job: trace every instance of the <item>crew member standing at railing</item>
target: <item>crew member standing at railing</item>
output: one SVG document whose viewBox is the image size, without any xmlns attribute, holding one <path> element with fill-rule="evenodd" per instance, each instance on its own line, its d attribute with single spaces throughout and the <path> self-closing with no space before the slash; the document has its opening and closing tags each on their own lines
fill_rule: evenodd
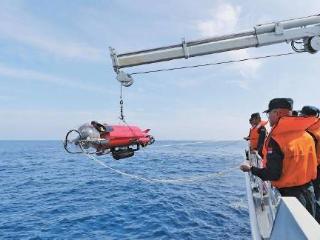
<svg viewBox="0 0 320 240">
<path fill-rule="evenodd" d="M 250 134 L 252 130 L 253 126 L 254 128 L 252 117 L 251 119 L 250 117 L 249 122 L 251 126 L 251 128 L 250 128 L 248 136 L 243 138 L 244 140 L 249 141 L 250 139 Z"/>
<path fill-rule="evenodd" d="M 252 127 L 250 129 L 249 138 L 248 136 L 250 143 L 250 151 L 257 151 L 260 156 L 262 156 L 262 151 L 267 132 L 265 125 L 267 124 L 267 121 L 262 121 L 259 113 L 255 113 L 251 114 L 250 122 L 252 125 Z"/>
<path fill-rule="evenodd" d="M 304 106 L 301 110 L 300 112 L 299 110 L 300 116 L 310 116 L 319 117 L 320 111 L 317 107 L 311 106 Z"/>
<path fill-rule="evenodd" d="M 320 223 L 320 119 L 318 119 L 318 121 L 307 129 L 307 131 L 311 134 L 314 139 L 316 148 L 317 160 L 318 160 L 317 175 L 316 179 L 312 181 L 314 189 L 316 200 L 316 217 L 315 217 L 318 223 Z M 300 112 L 300 116 L 312 116 L 319 117 L 320 110 L 318 108 L 311 106 L 304 106 Z"/>
<path fill-rule="evenodd" d="M 293 101 L 291 98 L 275 98 L 270 101 L 268 110 L 264 111 L 268 114 L 269 122 L 272 128 L 271 132 L 265 142 L 264 161 L 265 163 L 263 168 L 259 168 L 244 164 L 239 167 L 243 172 L 250 172 L 259 177 L 264 181 L 272 181 L 272 185 L 277 188 L 282 196 L 292 196 L 297 198 L 306 208 L 312 216 L 315 216 L 315 197 L 313 188 L 311 181 L 316 178 L 317 170 L 317 161 L 314 141 L 311 135 L 305 130 L 318 120 L 314 117 L 308 117 L 304 118 L 291 116 Z"/>
</svg>

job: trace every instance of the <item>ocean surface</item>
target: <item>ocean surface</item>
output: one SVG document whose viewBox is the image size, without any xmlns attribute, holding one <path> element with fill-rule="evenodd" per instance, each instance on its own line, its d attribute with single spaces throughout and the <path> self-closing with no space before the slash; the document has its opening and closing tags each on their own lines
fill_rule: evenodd
<svg viewBox="0 0 320 240">
<path fill-rule="evenodd" d="M 136 153 L 134 157 L 117 161 L 108 156 L 96 157 L 101 162 L 97 162 L 84 155 L 70 155 L 64 151 L 62 142 L 56 141 L 0 141 L 0 239 L 199 239 L 251 239 L 245 188 L 245 178 L 238 168 L 243 159 L 245 143 L 240 141 L 203 142 L 191 141 L 160 141 Z"/>
</svg>

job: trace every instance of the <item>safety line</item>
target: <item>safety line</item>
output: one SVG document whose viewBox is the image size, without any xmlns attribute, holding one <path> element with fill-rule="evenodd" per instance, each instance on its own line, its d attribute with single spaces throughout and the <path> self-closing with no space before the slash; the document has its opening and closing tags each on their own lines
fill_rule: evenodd
<svg viewBox="0 0 320 240">
<path fill-rule="evenodd" d="M 175 184 L 179 184 L 197 182 L 218 177 L 220 177 L 228 173 L 232 170 L 238 169 L 239 167 L 238 165 L 230 168 L 226 170 L 208 174 L 190 177 L 173 179 L 164 179 L 148 178 L 141 176 L 136 175 L 127 173 L 116 169 L 109 166 L 102 161 L 98 160 L 97 158 L 92 155 L 87 155 L 89 154 L 84 153 L 87 157 L 106 168 L 121 175 L 134 179 L 135 179 L 143 181 L 150 183 L 158 183 Z"/>
</svg>

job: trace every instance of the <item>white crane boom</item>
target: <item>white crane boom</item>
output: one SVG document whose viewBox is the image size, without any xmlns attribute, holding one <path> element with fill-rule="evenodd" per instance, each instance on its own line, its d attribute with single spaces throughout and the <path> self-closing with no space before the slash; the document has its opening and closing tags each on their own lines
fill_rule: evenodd
<svg viewBox="0 0 320 240">
<path fill-rule="evenodd" d="M 255 26 L 253 30 L 227 35 L 210 38 L 187 42 L 184 40 L 179 44 L 144 50 L 119 54 L 110 46 L 110 51 L 114 69 L 118 75 L 118 80 L 128 86 L 132 84 L 127 84 L 133 79 L 124 79 L 129 76 L 119 70 L 123 68 L 171 60 L 176 59 L 187 58 L 205 55 L 223 52 L 261 46 L 271 45 L 284 42 L 288 43 L 291 42 L 292 48 L 296 51 L 305 51 L 314 53 L 320 50 L 320 14 L 302 18 L 288 20 L 265 24 Z M 295 47 L 298 43 L 303 44 L 302 48 L 298 49 Z"/>
</svg>

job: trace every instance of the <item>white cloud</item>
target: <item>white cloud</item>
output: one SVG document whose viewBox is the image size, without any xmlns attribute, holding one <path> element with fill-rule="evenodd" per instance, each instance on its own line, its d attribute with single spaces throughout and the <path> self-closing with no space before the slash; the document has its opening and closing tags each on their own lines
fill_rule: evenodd
<svg viewBox="0 0 320 240">
<path fill-rule="evenodd" d="M 241 7 L 232 5 L 228 3 L 222 3 L 216 7 L 211 10 L 211 12 L 212 18 L 208 20 L 203 20 L 198 22 L 198 28 L 202 36 L 206 37 L 219 35 L 234 31 L 237 25 L 240 15 L 241 11 Z"/>
<path fill-rule="evenodd" d="M 238 124 L 232 124 L 236 121 L 239 122 L 239 119 L 247 119 L 231 112 L 227 116 L 223 111 L 216 109 L 215 111 L 211 111 L 204 107 L 192 107 L 184 109 L 180 109 L 176 112 L 174 117 L 170 116 L 169 114 L 159 122 L 155 123 L 151 121 L 144 125 L 152 129 L 152 133 L 156 138 L 165 139 L 172 139 L 179 140 L 183 139 L 214 140 L 231 140 L 243 135 L 246 134 L 246 129 L 241 128 Z M 224 126 L 228 126 L 228 131 Z M 246 124 L 242 125 L 246 127 Z"/>
<path fill-rule="evenodd" d="M 253 78 L 259 69 L 261 65 L 261 62 L 257 60 L 248 60 L 250 61 L 246 61 L 234 64 L 234 68 L 236 68 L 244 78 L 247 77 Z M 252 57 L 246 49 L 240 49 L 242 50 L 233 51 L 228 53 L 231 57 L 233 59 L 244 59 Z"/>
<path fill-rule="evenodd" d="M 77 59 L 91 61 L 104 61 L 105 57 L 104 48 L 103 50 L 93 47 L 86 43 L 75 40 L 69 37 L 62 37 L 54 33 L 54 29 L 53 26 L 47 24 L 41 19 L 36 19 L 30 16 L 25 12 L 18 8 L 6 7 L 2 6 L 0 9 L 0 38 L 6 39 L 30 46 L 35 49 L 37 49 L 49 54 L 59 57 L 71 59 Z"/>
<path fill-rule="evenodd" d="M 0 95 L 0 101 L 5 101 L 5 102 L 15 99 L 14 97 L 6 95 Z"/>
<path fill-rule="evenodd" d="M 11 68 L 0 64 L 0 75 L 8 77 L 17 79 L 33 81 L 35 80 L 57 85 L 79 89 L 87 91 L 93 91 L 93 92 L 105 94 L 106 90 L 79 82 L 77 82 L 73 80 L 61 77 L 59 77 L 47 74 L 32 70 L 24 69 Z"/>
<path fill-rule="evenodd" d="M 48 110 L 40 109 L 42 110 L 19 109 L 17 110 L 4 110 L 0 111 L 1 126 L 0 124 L 1 139 L 17 139 L 15 138 L 24 139 L 60 139 L 62 140 L 68 130 L 77 128 L 84 123 L 93 120 L 102 120 L 101 123 L 106 120 L 103 112 L 77 111 L 68 111 L 66 112 L 62 111 Z M 21 121 L 23 118 L 23 124 Z"/>
<path fill-rule="evenodd" d="M 212 9 L 211 12 L 212 17 L 210 19 L 199 21 L 197 25 L 198 30 L 203 37 L 210 37 L 230 33 L 234 33 L 238 30 L 239 20 L 240 22 L 241 7 L 227 3 L 221 3 L 221 4 Z M 246 83 L 246 79 L 254 77 L 262 64 L 257 60 L 251 60 L 244 62 L 238 63 L 233 65 L 233 68 L 237 70 L 241 75 L 244 79 L 238 82 L 240 86 L 244 88 L 248 88 L 248 84 Z M 228 55 L 233 59 L 238 59 L 249 58 L 250 55 L 247 49 L 242 49 L 240 50 L 228 52 Z"/>
</svg>

